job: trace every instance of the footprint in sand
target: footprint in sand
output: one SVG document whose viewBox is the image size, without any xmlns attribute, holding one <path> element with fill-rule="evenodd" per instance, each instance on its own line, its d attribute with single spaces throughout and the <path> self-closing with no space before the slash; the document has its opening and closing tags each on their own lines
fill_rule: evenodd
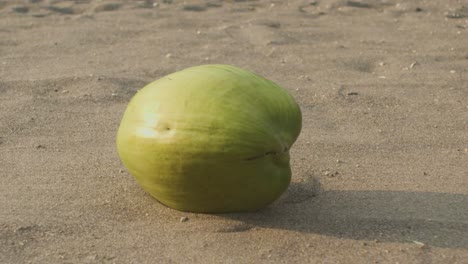
<svg viewBox="0 0 468 264">
<path fill-rule="evenodd" d="M 266 46 L 273 45 L 283 45 L 292 44 L 297 42 L 297 40 L 289 36 L 285 32 L 281 30 L 281 25 L 278 21 L 262 20 L 253 21 L 247 25 L 243 26 L 231 26 L 225 29 L 226 34 L 236 41 L 242 43 L 246 43 L 251 46 L 258 47 L 262 49 Z"/>
<path fill-rule="evenodd" d="M 188 4 L 188 3 L 183 5 L 182 10 L 185 11 L 200 12 L 208 10 L 210 8 L 217 8 L 222 7 L 222 4 L 217 2 L 212 1 L 208 1 L 205 3 L 192 3 Z"/>
<path fill-rule="evenodd" d="M 119 3 L 115 3 L 111 2 L 113 3 L 107 3 L 99 5 L 94 8 L 94 12 L 103 12 L 114 11 L 120 9 L 122 6 L 123 5 Z"/>
<path fill-rule="evenodd" d="M 71 6 L 67 7 L 63 7 L 51 5 L 47 6 L 44 8 L 53 12 L 66 15 L 75 14 L 75 10 Z"/>
</svg>

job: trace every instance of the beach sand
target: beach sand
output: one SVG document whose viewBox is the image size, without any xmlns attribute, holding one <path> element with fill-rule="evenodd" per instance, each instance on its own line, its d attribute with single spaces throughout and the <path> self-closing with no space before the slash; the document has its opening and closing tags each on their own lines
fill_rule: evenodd
<svg viewBox="0 0 468 264">
<path fill-rule="evenodd" d="M 235 1 L 52 1 L 0 1 L 0 263 L 468 263 L 468 7 L 466 1 L 379 0 Z M 291 152 L 293 176 L 291 186 L 280 199 L 267 208 L 255 213 L 210 215 L 185 213 L 166 208 L 142 190 L 120 162 L 115 145 L 116 132 L 123 113 L 131 97 L 146 84 L 174 71 L 206 63 L 232 64 L 258 73 L 288 89 L 298 102 L 303 112 L 303 131 Z"/>
</svg>

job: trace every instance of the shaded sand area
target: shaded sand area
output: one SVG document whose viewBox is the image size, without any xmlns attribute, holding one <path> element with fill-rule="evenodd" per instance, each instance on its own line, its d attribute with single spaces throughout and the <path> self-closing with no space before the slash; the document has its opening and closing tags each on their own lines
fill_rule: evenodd
<svg viewBox="0 0 468 264">
<path fill-rule="evenodd" d="M 466 1 L 379 0 L 255 1 L 61 1 L 0 1 L 0 263 L 468 263 L 468 7 Z M 164 75 L 187 67 L 207 63 L 233 64 L 256 72 L 288 88 L 303 110 L 303 131 L 292 151 L 293 182 L 287 192 L 276 202 L 261 212 L 247 214 L 208 215 L 184 213 L 168 209 L 143 192 L 119 161 L 115 145 L 116 131 L 127 102 L 143 85 Z"/>
</svg>

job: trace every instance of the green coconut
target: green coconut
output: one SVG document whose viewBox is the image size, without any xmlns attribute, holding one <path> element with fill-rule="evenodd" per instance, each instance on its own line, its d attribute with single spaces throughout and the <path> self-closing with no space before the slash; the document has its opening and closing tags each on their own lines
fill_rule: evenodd
<svg viewBox="0 0 468 264">
<path fill-rule="evenodd" d="M 124 165 L 146 192 L 168 207 L 182 211 L 208 213 L 254 211 L 264 207 L 276 200 L 287 188 L 291 178 L 290 157 L 289 152 L 301 129 L 301 110 L 289 92 L 273 82 L 251 72 L 230 65 L 203 65 L 186 69 L 166 76 L 145 86 L 132 98 L 125 112 L 117 134 L 117 146 L 119 155 Z"/>
</svg>

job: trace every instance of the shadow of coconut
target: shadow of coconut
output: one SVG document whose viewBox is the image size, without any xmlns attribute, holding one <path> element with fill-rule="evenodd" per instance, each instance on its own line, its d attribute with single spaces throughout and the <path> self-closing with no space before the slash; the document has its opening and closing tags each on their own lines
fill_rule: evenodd
<svg viewBox="0 0 468 264">
<path fill-rule="evenodd" d="M 358 240 L 365 240 L 385 242 L 422 243 L 426 245 L 447 248 L 468 248 L 468 195 L 427 192 L 385 191 L 326 191 L 320 190 L 320 183 L 316 180 L 304 183 L 292 183 L 287 193 L 277 202 L 271 206 L 257 213 L 237 214 L 227 214 L 222 216 L 233 220 L 240 221 L 248 229 L 255 227 L 284 229 Z"/>
</svg>

